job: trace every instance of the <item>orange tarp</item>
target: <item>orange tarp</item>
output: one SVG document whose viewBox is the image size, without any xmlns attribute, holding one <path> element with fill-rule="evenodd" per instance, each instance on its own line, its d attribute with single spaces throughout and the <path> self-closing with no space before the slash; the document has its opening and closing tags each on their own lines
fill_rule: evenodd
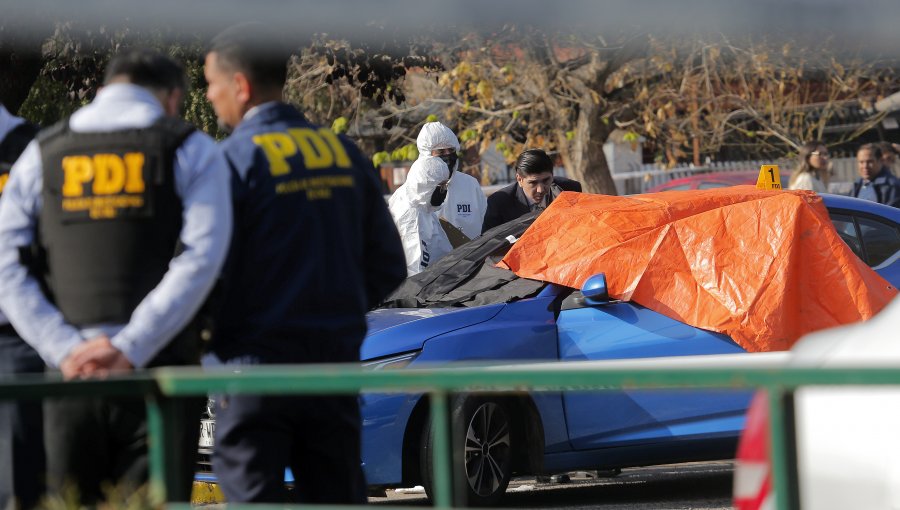
<svg viewBox="0 0 900 510">
<path fill-rule="evenodd" d="M 801 336 L 812 331 L 866 319 L 880 311 L 898 291 L 853 254 L 837 234 L 819 195 L 805 191 L 763 191 L 748 185 L 700 191 L 677 191 L 622 197 L 565 192 L 558 197 L 513 246 L 500 264 L 522 277 L 544 280 L 579 289 L 590 275 L 606 272 L 611 297 L 631 301 L 696 327 L 727 334 L 750 352 L 788 349 Z"/>
</svg>

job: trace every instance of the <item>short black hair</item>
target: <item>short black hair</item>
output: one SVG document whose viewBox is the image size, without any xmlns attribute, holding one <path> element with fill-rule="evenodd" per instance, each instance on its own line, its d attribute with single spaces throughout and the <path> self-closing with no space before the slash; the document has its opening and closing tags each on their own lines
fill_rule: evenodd
<svg viewBox="0 0 900 510">
<path fill-rule="evenodd" d="M 287 75 L 287 64 L 290 54 L 286 44 L 261 23 L 249 22 L 232 26 L 217 35 L 212 41 L 209 48 L 209 53 L 216 53 L 218 61 L 222 66 L 243 73 L 252 84 L 260 88 L 273 89 L 283 89 Z"/>
<path fill-rule="evenodd" d="M 867 143 L 859 147 L 857 154 L 864 150 L 871 151 L 872 155 L 876 160 L 880 160 L 882 158 L 883 154 L 881 147 L 876 143 Z"/>
<path fill-rule="evenodd" d="M 150 89 L 170 91 L 176 89 L 188 91 L 188 82 L 183 66 L 171 57 L 155 51 L 143 49 L 136 49 L 123 52 L 113 57 L 107 65 L 104 78 L 104 84 L 108 84 L 119 78 L 125 78 L 129 83 Z"/>
<path fill-rule="evenodd" d="M 518 175 L 523 176 L 539 174 L 548 172 L 553 173 L 553 162 L 546 152 L 540 149 L 529 149 L 521 153 L 518 157 L 515 163 L 515 170 Z"/>
</svg>

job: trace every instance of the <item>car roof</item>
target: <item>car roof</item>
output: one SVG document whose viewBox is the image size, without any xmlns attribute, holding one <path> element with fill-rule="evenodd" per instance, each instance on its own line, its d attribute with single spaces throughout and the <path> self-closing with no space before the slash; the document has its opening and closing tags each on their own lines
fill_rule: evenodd
<svg viewBox="0 0 900 510">
<path fill-rule="evenodd" d="M 654 186 L 646 191 L 649 192 L 656 192 L 669 190 L 673 187 L 680 186 L 687 184 L 699 184 L 703 182 L 713 182 L 726 183 L 731 185 L 750 184 L 756 184 L 759 174 L 759 170 L 738 170 L 734 171 L 726 171 L 703 173 L 699 173 L 671 180 Z M 781 171 L 780 174 L 783 185 L 786 185 L 790 175 L 790 171 Z"/>
<path fill-rule="evenodd" d="M 654 186 L 647 191 L 649 192 L 663 191 L 672 187 L 703 182 L 720 182 L 734 184 L 752 184 L 756 183 L 758 175 L 758 171 L 731 171 L 727 172 L 717 172 L 697 174 L 692 175 L 671 180 L 661 184 Z"/>
<path fill-rule="evenodd" d="M 857 198 L 840 195 L 828 194 L 820 194 L 826 207 L 830 209 L 844 209 L 858 211 L 885 217 L 900 224 L 900 209 L 882 204 Z"/>
</svg>

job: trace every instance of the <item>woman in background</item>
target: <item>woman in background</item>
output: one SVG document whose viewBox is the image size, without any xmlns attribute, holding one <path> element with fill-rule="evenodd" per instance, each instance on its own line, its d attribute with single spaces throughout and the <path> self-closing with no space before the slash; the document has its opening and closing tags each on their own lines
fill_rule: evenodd
<svg viewBox="0 0 900 510">
<path fill-rule="evenodd" d="M 818 193 L 824 193 L 828 191 L 829 173 L 829 151 L 822 142 L 807 142 L 799 149 L 798 158 L 798 164 L 793 169 L 788 188 L 794 190 L 801 189 L 812 190 Z"/>
</svg>

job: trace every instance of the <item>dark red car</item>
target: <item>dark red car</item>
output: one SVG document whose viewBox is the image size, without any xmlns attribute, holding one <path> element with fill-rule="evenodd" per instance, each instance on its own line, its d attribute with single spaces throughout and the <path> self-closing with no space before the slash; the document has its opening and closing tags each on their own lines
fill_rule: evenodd
<svg viewBox="0 0 900 510">
<path fill-rule="evenodd" d="M 657 185 L 647 190 L 646 192 L 654 192 L 680 190 L 707 189 L 746 184 L 755 185 L 759 174 L 758 170 L 746 171 L 718 172 L 711 173 L 698 174 L 686 177 L 675 179 L 665 183 Z M 786 189 L 789 179 L 789 173 L 783 172 L 780 175 L 783 189 Z"/>
</svg>

